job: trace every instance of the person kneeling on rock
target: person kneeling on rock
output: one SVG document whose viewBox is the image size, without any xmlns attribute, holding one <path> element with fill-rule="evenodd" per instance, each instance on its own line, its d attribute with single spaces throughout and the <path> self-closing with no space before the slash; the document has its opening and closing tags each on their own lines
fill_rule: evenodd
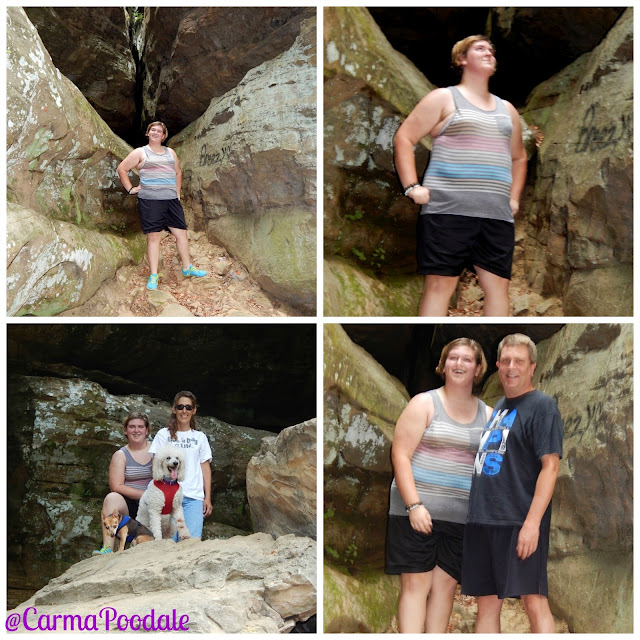
<svg viewBox="0 0 640 640">
<path fill-rule="evenodd" d="M 158 267 L 162 230 L 171 232 L 176 238 L 177 249 L 182 263 L 182 276 L 204 277 L 207 272 L 196 268 L 191 264 L 185 217 L 180 201 L 182 174 L 178 157 L 173 150 L 161 144 L 168 136 L 167 126 L 159 121 L 150 123 L 145 134 L 149 140 L 148 145 L 134 149 L 116 168 L 122 184 L 129 194 L 138 196 L 138 209 L 143 232 L 147 237 L 147 256 L 151 272 L 146 289 L 155 290 L 158 286 Z M 140 178 L 140 185 L 133 187 L 128 172 L 134 168 L 138 170 Z"/>
</svg>

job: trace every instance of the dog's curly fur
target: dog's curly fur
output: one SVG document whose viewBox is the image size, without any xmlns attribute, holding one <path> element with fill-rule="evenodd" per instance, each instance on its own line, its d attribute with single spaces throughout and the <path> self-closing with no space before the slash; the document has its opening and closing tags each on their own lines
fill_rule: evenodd
<svg viewBox="0 0 640 640">
<path fill-rule="evenodd" d="M 180 541 L 191 537 L 186 526 L 182 505 L 183 494 L 181 488 L 178 489 L 173 501 L 171 514 L 162 515 L 161 512 L 164 506 L 165 498 L 161 490 L 156 487 L 153 482 L 150 482 L 140 500 L 137 517 L 138 521 L 150 529 L 155 539 L 172 538 L 177 529 Z M 177 476 L 178 484 L 185 479 L 185 459 L 181 450 L 171 445 L 166 445 L 154 454 L 152 469 L 153 480 L 162 481 L 164 477 L 170 477 L 172 468 L 177 469 Z"/>
</svg>

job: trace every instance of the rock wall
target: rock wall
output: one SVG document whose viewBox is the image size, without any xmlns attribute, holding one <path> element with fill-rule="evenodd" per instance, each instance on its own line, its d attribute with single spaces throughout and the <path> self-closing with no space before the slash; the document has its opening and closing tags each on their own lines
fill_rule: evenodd
<svg viewBox="0 0 640 640">
<path fill-rule="evenodd" d="M 197 7 L 145 7 L 140 36 L 142 43 L 139 55 L 142 62 L 142 108 L 141 125 L 156 118 L 165 122 L 173 135 L 204 114 L 212 100 L 230 91 L 240 83 L 247 72 L 276 57 L 291 47 L 299 34 L 302 20 L 314 16 L 314 8 L 294 7 Z"/>
<path fill-rule="evenodd" d="M 251 459 L 246 470 L 246 487 L 249 507 L 254 530 L 268 533 L 276 537 L 289 534 L 304 536 L 317 539 L 317 423 L 315 419 L 285 429 L 276 437 L 264 438 L 260 449 Z"/>
<path fill-rule="evenodd" d="M 17 206 L 9 208 L 7 232 L 10 240 L 8 307 L 9 315 L 49 315 L 80 304 L 93 294 L 102 281 L 112 276 L 119 265 L 141 260 L 143 254 L 138 240 L 127 242 L 126 237 L 140 229 L 133 199 L 127 199 L 117 179 L 116 166 L 132 149 L 114 135 L 74 85 L 55 68 L 35 29 L 22 9 L 10 6 L 7 16 L 7 201 Z"/>
<path fill-rule="evenodd" d="M 433 86 L 405 57 L 393 50 L 365 8 L 347 7 L 326 7 L 324 14 L 324 229 L 326 254 L 346 258 L 356 265 L 385 273 L 412 273 L 414 269 L 416 212 L 407 199 L 398 197 L 399 186 L 393 162 L 392 138 L 399 125 L 413 107 Z M 326 293 L 346 300 L 353 299 L 352 290 L 346 284 L 344 289 L 332 286 Z M 427 149 L 420 144 L 418 148 L 419 163 L 426 164 Z"/>
<path fill-rule="evenodd" d="M 539 345 L 539 365 L 533 382 L 556 399 L 564 421 L 564 453 L 553 501 L 549 570 L 550 603 L 554 612 L 566 618 L 572 633 L 628 633 L 632 632 L 633 603 L 633 324 L 567 325 L 559 334 Z"/>
<path fill-rule="evenodd" d="M 529 123 L 538 127 L 544 136 L 532 174 L 534 178 L 531 195 L 523 209 L 520 230 L 525 236 L 515 262 L 521 268 L 533 290 L 563 296 L 564 315 L 593 316 L 629 316 L 633 314 L 632 248 L 633 102 L 633 9 L 628 8 L 599 46 L 535 89 L 529 99 L 523 115 Z"/>
<path fill-rule="evenodd" d="M 324 324 L 324 542 L 328 557 L 342 565 L 365 569 L 383 566 L 388 490 L 391 480 L 390 447 L 396 420 L 409 399 L 407 392 L 397 380 L 391 376 L 363 349 L 352 343 L 340 325 Z"/>
<path fill-rule="evenodd" d="M 117 165 L 132 149 L 113 134 L 75 86 L 56 69 L 37 32 L 22 9 L 12 6 L 8 11 L 7 28 L 7 107 L 7 174 L 8 200 L 52 217 L 90 229 L 131 231 L 139 228 L 134 199 L 126 199 L 115 170 Z"/>
<path fill-rule="evenodd" d="M 290 535 L 274 539 L 264 532 L 245 537 L 236 537 L 226 540 L 189 540 L 179 543 L 167 540 L 149 542 L 117 554 L 86 559 L 76 564 L 14 610 L 14 614 L 26 614 L 28 628 L 37 629 L 39 617 L 45 630 L 79 631 L 79 621 L 87 622 L 86 629 L 96 631 L 130 631 L 139 628 L 146 616 L 147 628 L 166 630 L 171 620 L 184 625 L 178 628 L 177 623 L 172 629 L 200 633 L 285 633 L 291 631 L 298 620 L 306 620 L 316 613 L 316 543 L 312 539 Z M 24 631 L 26 625 L 20 624 L 17 629 Z M 155 623 L 150 618 L 153 610 Z"/>
<path fill-rule="evenodd" d="M 130 133 L 136 116 L 136 64 L 132 51 L 130 36 L 130 20 L 128 11 L 121 7 L 26 7 L 25 11 L 38 32 L 56 67 L 79 89 L 100 116 L 117 135 L 125 137 Z"/>
<path fill-rule="evenodd" d="M 13 203 L 8 203 L 6 211 L 7 233 L 7 315 L 12 316 L 52 316 L 83 304 L 94 294 L 104 281 L 112 277 L 120 266 L 141 262 L 145 252 L 144 238 L 140 235 L 124 238 L 111 234 L 94 232 L 71 223 L 52 219 L 45 215 Z"/>
<path fill-rule="evenodd" d="M 565 424 L 564 453 L 554 498 L 549 565 L 550 601 L 553 613 L 567 620 L 571 632 L 630 632 L 632 616 L 632 397 L 633 326 L 629 324 L 598 325 L 570 324 L 539 344 L 534 386 L 555 397 Z M 385 525 L 392 472 L 389 453 L 395 422 L 409 399 L 407 392 L 369 354 L 352 343 L 338 325 L 325 325 L 324 522 L 325 560 L 329 566 L 337 566 L 351 576 L 339 581 L 333 572 L 327 571 L 325 594 L 325 626 L 354 631 L 371 629 L 382 633 L 392 622 L 380 619 L 363 602 L 362 593 L 386 589 L 389 600 L 397 598 L 397 585 L 383 580 Z M 481 396 L 491 405 L 502 395 L 496 373 L 485 382 Z"/>
<path fill-rule="evenodd" d="M 113 396 L 98 384 L 77 378 L 67 379 L 17 375 L 10 378 L 8 390 L 14 406 L 8 420 L 8 475 L 13 479 L 8 494 L 8 555 L 9 601 L 16 604 L 81 559 L 89 557 L 101 538 L 100 519 L 102 500 L 108 491 L 108 468 L 112 454 L 127 442 L 122 433 L 122 421 L 131 410 L 142 410 L 149 416 L 153 435 L 165 424 L 170 412 L 169 404 L 148 396 L 139 395 Z M 205 521 L 203 538 L 229 535 L 221 525 L 229 525 L 229 529 L 252 530 L 246 493 L 246 468 L 251 457 L 260 449 L 262 438 L 273 435 L 266 431 L 229 425 L 215 418 L 198 415 L 198 428 L 207 434 L 212 451 L 212 497 L 214 509 L 212 516 Z"/>
<path fill-rule="evenodd" d="M 302 22 L 300 34 L 292 47 L 278 57 L 251 70 L 235 88 L 212 102 L 205 114 L 169 142 L 180 158 L 184 174 L 183 189 L 184 205 L 192 212 L 196 229 L 206 230 L 208 236 L 243 261 L 250 273 L 266 291 L 294 305 L 311 310 L 315 308 L 316 224 L 316 56 L 315 18 Z"/>
</svg>

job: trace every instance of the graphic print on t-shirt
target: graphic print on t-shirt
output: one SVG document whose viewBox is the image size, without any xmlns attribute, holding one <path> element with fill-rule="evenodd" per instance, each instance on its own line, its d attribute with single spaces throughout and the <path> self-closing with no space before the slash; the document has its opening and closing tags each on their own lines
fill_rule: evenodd
<svg viewBox="0 0 640 640">
<path fill-rule="evenodd" d="M 500 471 L 501 466 L 507 451 L 507 439 L 516 417 L 517 413 L 516 409 L 511 410 L 506 409 L 499 411 L 494 411 L 482 435 L 479 448 L 477 453 L 474 465 L 474 475 L 497 475 Z"/>
</svg>

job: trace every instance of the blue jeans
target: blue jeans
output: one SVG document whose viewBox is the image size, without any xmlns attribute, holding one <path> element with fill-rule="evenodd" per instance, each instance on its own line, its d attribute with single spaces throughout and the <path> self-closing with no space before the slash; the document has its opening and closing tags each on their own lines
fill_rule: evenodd
<svg viewBox="0 0 640 640">
<path fill-rule="evenodd" d="M 191 537 L 202 538 L 203 521 L 204 517 L 203 512 L 203 501 L 185 497 L 183 497 L 182 505 L 185 518 L 185 523 Z M 178 543 L 178 536 L 177 532 L 173 538 Z"/>
</svg>

